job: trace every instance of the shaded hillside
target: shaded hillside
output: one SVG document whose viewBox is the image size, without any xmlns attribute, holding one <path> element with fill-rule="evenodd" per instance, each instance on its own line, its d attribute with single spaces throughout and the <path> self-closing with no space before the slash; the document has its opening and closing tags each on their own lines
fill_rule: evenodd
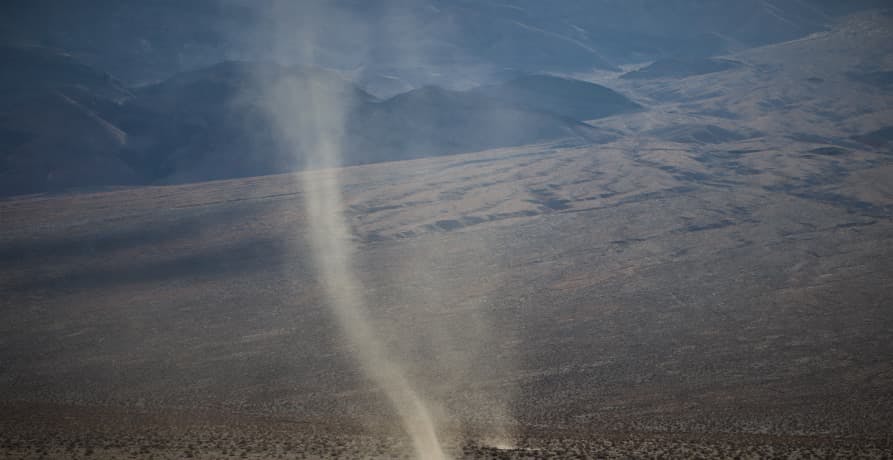
<svg viewBox="0 0 893 460">
<path fill-rule="evenodd" d="M 351 16 L 376 17 L 375 33 L 393 34 L 392 39 L 371 42 L 361 33 L 347 34 L 337 28 L 322 30 L 320 56 L 326 56 L 324 65 L 348 70 L 367 63 L 411 73 L 412 86 L 448 82 L 462 76 L 455 65 L 462 60 L 475 60 L 499 68 L 510 67 L 534 72 L 613 68 L 618 64 L 680 55 L 713 56 L 744 47 L 788 40 L 825 28 L 834 16 L 862 8 L 887 6 L 883 0 L 840 1 L 818 0 L 645 0 L 636 2 L 567 0 L 548 2 L 525 0 L 508 3 L 496 0 L 422 0 L 411 2 L 363 2 L 340 0 L 328 2 Z M 276 57 L 268 45 L 272 35 L 288 18 L 275 17 L 272 0 L 116 1 L 64 2 L 53 0 L 5 0 L 0 8 L 0 38 L 8 42 L 38 43 L 69 48 L 88 63 L 107 70 L 131 83 L 157 81 L 176 73 L 203 67 L 241 55 L 264 60 Z M 408 36 L 423 62 L 406 63 L 396 59 Z M 373 60 L 358 54 L 357 49 L 369 49 Z M 301 5 L 307 2 L 277 2 L 281 5 Z M 387 21 L 388 14 L 401 20 Z"/>
<path fill-rule="evenodd" d="M 893 71 L 887 70 L 882 71 L 877 71 L 864 73 L 854 72 L 849 75 L 854 79 L 854 80 L 874 86 L 880 89 L 887 90 L 893 88 Z"/>
<path fill-rule="evenodd" d="M 524 99 L 503 100 L 485 90 L 464 92 L 451 91 L 435 87 L 426 87 L 396 96 L 380 103 L 367 105 L 350 119 L 349 130 L 350 146 L 346 153 L 348 163 L 366 163 L 481 150 L 495 147 L 519 145 L 549 139 L 575 137 L 585 141 L 606 140 L 614 136 L 572 118 L 537 110 L 526 104 Z"/>
<path fill-rule="evenodd" d="M 270 174 L 291 171 L 302 167 L 300 152 L 295 152 L 283 144 L 272 128 L 267 107 L 270 95 L 264 91 L 273 85 L 290 84 L 298 94 L 296 98 L 309 99 L 314 84 L 335 87 L 350 107 L 371 101 L 372 97 L 335 74 L 324 70 L 281 66 L 269 63 L 252 63 L 228 61 L 210 67 L 178 75 L 157 85 L 141 88 L 127 105 L 127 115 L 121 121 L 121 127 L 133 136 L 125 157 L 139 169 L 145 171 L 150 182 L 182 182 Z"/>
<path fill-rule="evenodd" d="M 127 141 L 127 135 L 108 120 L 121 110 L 120 102 L 131 96 L 120 83 L 108 74 L 84 65 L 65 53 L 51 48 L 2 46 L 0 50 L 0 59 L 7 66 L 0 77 L 0 195 L 5 195 L 62 190 L 73 187 L 132 184 L 139 182 L 138 175 L 118 156 Z"/>
<path fill-rule="evenodd" d="M 709 59 L 705 58 L 683 59 L 678 59 L 673 58 L 667 59 L 659 60 L 640 69 L 624 74 L 619 78 L 626 79 L 683 78 L 690 76 L 700 75 L 718 72 L 735 68 L 741 66 L 738 62 L 722 59 Z"/>
<path fill-rule="evenodd" d="M 525 75 L 494 86 L 488 86 L 472 91 L 476 96 L 496 99 L 507 103 L 523 105 L 539 111 L 547 112 L 580 120 L 589 120 L 638 110 L 642 107 L 616 91 L 593 83 L 548 75 Z"/>
<path fill-rule="evenodd" d="M 733 131 L 713 125 L 683 124 L 681 125 L 674 125 L 651 130 L 647 133 L 658 139 L 674 142 L 685 143 L 718 144 L 742 140 L 755 137 L 759 134 L 746 130 Z"/>
<path fill-rule="evenodd" d="M 119 81 L 107 73 L 84 64 L 74 57 L 59 49 L 37 46 L 0 45 L 0 59 L 5 69 L 0 75 L 0 91 L 3 91 L 3 98 L 0 102 L 5 102 L 13 93 L 30 92 L 38 90 L 53 90 L 66 92 L 70 96 L 76 96 L 87 92 L 94 93 L 96 97 L 100 97 L 115 101 L 120 101 L 128 96 L 128 92 Z"/>
<path fill-rule="evenodd" d="M 233 25 L 240 29 L 257 27 L 257 18 L 253 8 L 245 8 L 237 2 L 222 0 L 194 0 L 187 2 L 167 0 L 146 1 L 134 0 L 115 1 L 63 2 L 55 0 L 9 0 L 2 3 L 0 14 L 0 36 L 5 42 L 35 43 L 58 47 L 64 47 L 88 64 L 105 69 L 131 83 L 156 81 L 178 72 L 211 64 L 224 59 L 227 47 L 235 44 L 231 32 L 237 30 L 226 25 Z"/>
<path fill-rule="evenodd" d="M 542 2 L 535 0 L 520 0 L 502 10 L 504 15 L 512 15 L 516 21 L 542 33 L 589 47 L 610 63 L 633 62 L 643 59 L 656 59 L 688 53 L 700 56 L 723 54 L 733 48 L 745 47 L 793 39 L 823 28 L 829 19 L 829 13 L 822 7 L 799 0 L 751 0 L 729 1 L 653 0 L 626 2 L 607 0 L 585 1 L 563 0 L 552 2 Z M 480 2 L 465 1 L 460 3 L 479 3 L 493 7 L 504 4 L 495 0 Z M 555 49 L 555 60 L 563 51 Z M 475 37 L 475 34 L 466 32 L 465 36 Z M 438 4 L 450 3 L 442 0 Z M 698 48 L 700 52 L 690 53 Z"/>
<path fill-rule="evenodd" d="M 463 92 L 427 87 L 379 101 L 334 71 L 265 63 L 229 61 L 175 76 L 160 83 L 127 90 L 111 76 L 83 64 L 66 54 L 32 46 L 10 50 L 8 61 L 21 64 L 3 78 L 0 126 L 0 175 L 4 179 L 0 194 L 10 195 L 100 186 L 177 183 L 281 173 L 305 168 L 303 151 L 274 129 L 269 110 L 275 105 L 270 88 L 287 89 L 289 107 L 296 117 L 312 109 L 316 91 L 323 89 L 337 99 L 346 118 L 343 164 L 359 164 L 458 153 L 563 138 L 575 138 L 581 142 L 601 142 L 617 137 L 613 132 L 599 130 L 579 121 L 626 112 L 640 107 L 618 93 L 598 85 L 550 76 L 526 76 L 502 84 Z"/>
<path fill-rule="evenodd" d="M 270 127 L 265 89 L 290 83 L 298 94 L 291 94 L 297 104 L 311 100 L 312 85 L 329 85 L 343 105 L 347 123 L 343 164 L 359 164 L 464 152 L 565 137 L 578 137 L 584 140 L 604 139 L 606 135 L 576 120 L 560 109 L 561 102 L 576 95 L 578 113 L 588 101 L 590 112 L 605 115 L 621 112 L 637 106 L 619 94 L 597 85 L 556 78 L 561 84 L 544 85 L 510 93 L 498 87 L 462 92 L 433 87 L 420 88 L 380 102 L 333 72 L 241 62 L 227 62 L 208 68 L 176 76 L 160 84 L 141 89 L 130 104 L 134 118 L 122 121 L 122 127 L 135 138 L 127 157 L 142 169 L 150 172 L 153 181 L 178 182 L 258 175 L 296 170 L 304 166 L 303 153 L 288 145 Z M 523 87 L 521 80 L 504 88 Z M 547 113 L 548 103 L 559 113 Z M 575 94 L 567 94 L 567 87 L 577 89 Z"/>
<path fill-rule="evenodd" d="M 853 139 L 873 147 L 884 147 L 893 143 L 893 126 L 889 126 L 877 130 L 853 137 Z"/>
</svg>

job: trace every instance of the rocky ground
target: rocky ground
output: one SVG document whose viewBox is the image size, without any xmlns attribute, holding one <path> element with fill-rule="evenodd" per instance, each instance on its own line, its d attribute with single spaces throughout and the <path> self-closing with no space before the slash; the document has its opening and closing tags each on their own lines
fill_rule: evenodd
<svg viewBox="0 0 893 460">
<path fill-rule="evenodd" d="M 193 458 L 304 459 L 346 458 L 369 459 L 409 458 L 407 442 L 398 435 L 385 432 L 374 433 L 360 431 L 357 426 L 314 424 L 288 419 L 173 411 L 165 413 L 131 412 L 110 409 L 28 404 L 4 404 L 0 453 L 4 458 L 17 459 L 63 458 L 102 459 L 136 458 L 173 459 Z M 888 458 L 893 452 L 890 439 L 720 434 L 597 433 L 567 432 L 528 429 L 510 446 L 494 446 L 478 440 L 466 440 L 449 448 L 449 454 L 455 459 L 683 458 Z"/>
</svg>

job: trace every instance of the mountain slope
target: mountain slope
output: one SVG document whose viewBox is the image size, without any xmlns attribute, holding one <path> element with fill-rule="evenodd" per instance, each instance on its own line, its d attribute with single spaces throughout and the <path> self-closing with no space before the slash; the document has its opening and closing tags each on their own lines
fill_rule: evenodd
<svg viewBox="0 0 893 460">
<path fill-rule="evenodd" d="M 696 59 L 674 59 L 670 58 L 656 61 L 642 68 L 624 74 L 619 78 L 626 79 L 682 78 L 697 75 L 719 72 L 732 69 L 737 67 L 741 64 L 727 59 L 710 59 L 706 58 Z"/>
<path fill-rule="evenodd" d="M 366 107 L 351 118 L 348 131 L 350 140 L 345 160 L 351 163 L 364 163 L 466 152 L 499 147 L 520 145 L 549 139 L 572 138 L 585 142 L 610 138 L 609 134 L 572 118 L 537 110 L 536 104 L 526 105 L 524 100 L 505 101 L 485 90 L 464 92 L 447 90 L 435 87 L 424 87 Z"/>
<path fill-rule="evenodd" d="M 5 97 L 0 125 L 0 173 L 4 178 L 3 195 L 114 185 L 180 183 L 291 172 L 305 167 L 304 141 L 278 129 L 270 110 L 285 110 L 284 117 L 302 117 L 318 109 L 344 115 L 343 164 L 350 165 L 458 153 L 564 138 L 584 143 L 615 139 L 616 134 L 579 121 L 638 110 L 639 106 L 618 93 L 601 86 L 565 78 L 537 74 L 463 92 L 428 86 L 379 101 L 334 71 L 261 62 L 228 61 L 176 75 L 159 83 L 127 90 L 113 78 L 85 65 L 68 55 L 27 47 L 14 62 L 35 62 L 32 66 L 21 65 L 5 79 Z M 335 104 L 339 107 L 314 107 L 317 103 Z M 319 90 L 329 95 L 320 102 Z"/>
<path fill-rule="evenodd" d="M 0 60 L 9 66 L 0 78 L 0 195 L 5 195 L 62 190 L 74 187 L 135 184 L 139 182 L 138 174 L 119 157 L 120 149 L 127 143 L 127 135 L 110 121 L 120 110 L 122 102 L 131 94 L 113 77 L 83 64 L 65 53 L 51 48 L 2 46 L 0 50 Z"/>
<path fill-rule="evenodd" d="M 521 76 L 499 84 L 486 86 L 471 91 L 473 94 L 482 98 L 493 98 L 507 103 L 522 105 L 533 109 L 579 120 L 589 120 L 639 110 L 641 106 L 615 91 L 603 86 L 588 82 L 548 75 L 539 74 Z"/>
<path fill-rule="evenodd" d="M 298 99 L 308 99 L 315 85 L 326 85 L 339 93 L 350 111 L 355 106 L 371 101 L 372 97 L 334 73 L 318 69 L 279 66 L 275 64 L 228 61 L 206 68 L 181 74 L 158 84 L 138 89 L 135 98 L 126 105 L 129 114 L 120 124 L 135 139 L 126 157 L 146 171 L 151 182 L 182 182 L 279 173 L 303 168 L 301 153 L 284 144 L 272 127 L 269 111 L 268 89 L 276 85 L 291 84 L 297 93 L 291 95 Z"/>
<path fill-rule="evenodd" d="M 688 53 L 696 57 L 712 56 L 747 47 L 792 39 L 825 29 L 834 17 L 861 9 L 889 6 L 884 0 L 720 0 L 556 1 L 521 0 L 509 3 L 498 0 L 423 0 L 412 2 L 391 1 L 374 3 L 341 0 L 326 2 L 343 16 L 368 19 L 369 36 L 358 26 L 347 35 L 341 27 L 320 29 L 319 54 L 327 60 L 322 65 L 348 70 L 371 62 L 384 68 L 400 67 L 415 88 L 425 84 L 444 84 L 462 77 L 455 68 L 468 68 L 471 61 L 498 69 L 508 67 L 535 72 L 610 69 L 621 63 L 666 58 Z M 248 56 L 260 60 L 284 56 L 270 48 L 271 43 L 290 46 L 276 34 L 302 13 L 307 3 L 266 0 L 196 0 L 191 2 L 122 0 L 72 3 L 49 0 L 7 0 L 0 5 L 0 38 L 7 42 L 47 44 L 69 48 L 86 62 L 135 83 L 157 81 L 177 73 L 204 67 L 220 61 Z M 293 61 L 283 64 L 309 64 L 287 53 Z M 289 14 L 277 14 L 284 4 Z M 85 20 L 91 27 L 79 27 Z"/>
</svg>

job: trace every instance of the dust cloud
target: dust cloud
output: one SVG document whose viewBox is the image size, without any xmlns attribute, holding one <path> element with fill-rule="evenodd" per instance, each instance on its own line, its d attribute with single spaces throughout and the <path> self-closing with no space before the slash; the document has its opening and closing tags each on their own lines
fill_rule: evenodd
<svg viewBox="0 0 893 460">
<path fill-rule="evenodd" d="M 357 261 L 339 175 L 350 110 L 357 96 L 350 86 L 329 74 L 313 69 L 324 66 L 330 58 L 317 55 L 319 41 L 331 39 L 333 30 L 352 36 L 338 38 L 373 48 L 376 40 L 403 40 L 406 46 L 378 46 L 377 49 L 403 50 L 405 54 L 388 57 L 390 61 L 418 67 L 423 55 L 411 45 L 417 41 L 405 31 L 420 30 L 411 23 L 411 16 L 396 4 L 387 4 L 373 14 L 363 16 L 339 7 L 333 1 L 274 2 L 272 10 L 269 35 L 273 52 L 285 62 L 300 62 L 305 68 L 298 78 L 265 78 L 260 82 L 271 121 L 288 148 L 303 161 L 304 168 L 312 171 L 301 176 L 307 227 L 307 240 L 312 250 L 312 258 L 329 307 L 339 324 L 343 338 L 364 375 L 382 391 L 409 438 L 418 459 L 446 460 L 444 437 L 450 444 L 461 440 L 462 424 L 444 401 L 459 391 L 466 405 L 493 412 L 486 419 L 492 421 L 482 442 L 511 444 L 510 418 L 505 396 L 511 393 L 501 388 L 501 396 L 480 391 L 470 384 L 476 368 L 482 366 L 479 350 L 485 346 L 482 338 L 488 336 L 483 310 L 487 308 L 485 298 L 465 299 L 466 303 L 476 302 L 473 308 L 453 306 L 467 314 L 430 315 L 415 328 L 385 327 L 386 332 L 376 328 L 370 309 L 375 299 L 370 298 L 356 270 Z M 444 280 L 427 268 L 425 261 L 437 260 L 439 248 L 410 252 L 406 272 L 415 273 L 420 281 L 404 283 L 417 288 L 398 296 L 420 315 L 436 311 L 441 301 L 449 303 L 450 293 L 463 289 L 455 280 Z M 410 348 L 421 342 L 428 343 L 433 355 L 418 360 L 393 351 L 382 337 L 403 342 Z M 437 383 L 430 375 L 452 376 Z M 484 268 L 472 267 L 470 273 Z"/>
</svg>

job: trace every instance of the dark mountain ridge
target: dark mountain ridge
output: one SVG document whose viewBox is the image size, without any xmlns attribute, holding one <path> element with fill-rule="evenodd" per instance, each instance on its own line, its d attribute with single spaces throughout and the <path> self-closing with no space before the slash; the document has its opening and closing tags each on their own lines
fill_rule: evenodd
<svg viewBox="0 0 893 460">
<path fill-rule="evenodd" d="M 741 64 L 735 61 L 727 59 L 707 58 L 669 58 L 656 61 L 642 68 L 621 75 L 620 78 L 631 80 L 666 78 L 677 78 L 714 73 L 732 69 L 739 67 Z"/>
<path fill-rule="evenodd" d="M 412 2 L 359 2 L 352 0 L 336 0 L 328 3 L 350 17 L 374 18 L 371 34 L 395 36 L 372 44 L 364 34 L 347 34 L 336 28 L 321 30 L 319 55 L 325 58 L 324 66 L 347 70 L 365 63 L 367 57 L 355 51 L 371 46 L 372 67 L 399 67 L 414 87 L 456 79 L 456 62 L 470 59 L 497 68 L 513 68 L 531 72 L 563 72 L 596 68 L 615 69 L 618 64 L 656 60 L 686 53 L 698 57 L 721 55 L 733 49 L 793 39 L 826 28 L 835 17 L 861 9 L 890 6 L 884 0 L 717 0 L 709 2 L 694 0 L 588 1 L 563 0 L 550 2 L 519 0 L 509 3 L 496 0 L 423 0 Z M 201 68 L 224 60 L 249 56 L 260 60 L 277 58 L 268 45 L 284 19 L 273 0 L 195 0 L 187 3 L 167 0 L 145 1 L 133 0 L 74 2 L 51 0 L 6 0 L 0 7 L 0 39 L 7 43 L 27 43 L 64 47 L 90 65 L 105 69 L 131 83 L 158 81 L 180 72 Z M 408 63 L 393 58 L 408 42 L 430 60 Z M 288 12 L 299 14 L 304 2 L 293 2 Z M 390 12 L 399 17 L 395 24 L 388 19 Z M 406 26 L 401 21 L 406 17 L 416 18 Z M 286 64 L 301 64 L 299 57 Z"/>
<path fill-rule="evenodd" d="M 17 71 L 22 77 L 8 77 L 0 91 L 32 94 L 16 104 L 7 103 L 0 121 L 2 195 L 67 190 L 94 186 L 178 183 L 282 173 L 305 168 L 304 157 L 294 139 L 287 142 L 271 120 L 271 89 L 286 84 L 296 113 L 306 110 L 303 106 L 321 88 L 336 98 L 345 117 L 343 164 L 352 165 L 440 155 L 517 145 L 557 138 L 574 138 L 586 143 L 613 139 L 617 136 L 581 121 L 641 109 L 637 104 L 610 89 L 590 83 L 545 75 L 522 75 L 499 84 L 462 91 L 427 86 L 380 101 L 334 71 L 266 62 L 227 61 L 197 70 L 179 74 L 156 84 L 127 89 L 111 76 L 83 64 L 67 54 L 47 51 L 43 48 L 25 47 L 11 51 L 22 62 L 33 62 L 32 69 L 23 64 Z M 40 74 L 40 68 L 56 70 L 47 78 L 26 78 L 27 72 Z"/>
<path fill-rule="evenodd" d="M 508 102 L 523 101 L 524 105 L 540 111 L 557 114 L 579 120 L 589 120 L 639 110 L 641 106 L 615 91 L 603 86 L 583 81 L 542 74 L 522 75 L 499 84 L 485 86 L 472 90 L 471 93 L 483 97 L 488 97 Z"/>
</svg>

